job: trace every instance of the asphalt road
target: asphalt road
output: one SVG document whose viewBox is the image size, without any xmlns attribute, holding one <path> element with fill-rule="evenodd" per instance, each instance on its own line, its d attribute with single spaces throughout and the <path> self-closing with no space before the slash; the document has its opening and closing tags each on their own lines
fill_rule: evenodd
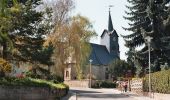
<svg viewBox="0 0 170 100">
<path fill-rule="evenodd" d="M 115 89 L 98 89 L 82 88 L 71 88 L 70 91 L 70 95 L 69 95 L 61 100 L 138 100 L 136 99 L 132 96 L 127 95 L 126 93 L 122 93 L 119 91 Z"/>
</svg>

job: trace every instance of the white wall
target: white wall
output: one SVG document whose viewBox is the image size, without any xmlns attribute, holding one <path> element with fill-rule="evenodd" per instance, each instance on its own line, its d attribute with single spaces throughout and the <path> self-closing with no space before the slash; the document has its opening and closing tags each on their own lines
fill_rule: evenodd
<svg viewBox="0 0 170 100">
<path fill-rule="evenodd" d="M 104 33 L 104 35 L 101 39 L 101 40 L 100 44 L 103 45 L 105 45 L 109 52 L 110 52 L 110 37 L 108 33 Z"/>
</svg>

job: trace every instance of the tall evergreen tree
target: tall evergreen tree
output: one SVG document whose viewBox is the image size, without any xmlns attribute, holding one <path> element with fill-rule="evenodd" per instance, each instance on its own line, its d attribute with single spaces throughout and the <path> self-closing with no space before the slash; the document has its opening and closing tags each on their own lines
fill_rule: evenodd
<svg viewBox="0 0 170 100">
<path fill-rule="evenodd" d="M 8 0 L 1 0 L 0 3 L 0 44 L 2 49 L 1 54 L 2 57 L 7 60 L 7 56 L 8 52 L 10 52 L 12 49 L 13 45 L 11 40 L 9 34 L 11 30 L 14 26 L 12 23 L 12 21 L 17 17 L 12 15 L 15 14 L 19 13 L 20 9 L 20 5 L 18 4 L 16 0 L 11 0 L 11 3 L 14 5 L 9 5 Z"/>
<path fill-rule="evenodd" d="M 169 22 L 169 6 L 170 0 L 128 0 L 129 4 L 130 2 L 132 6 L 127 6 L 127 7 L 130 11 L 130 13 L 125 13 L 130 16 L 124 18 L 132 22 L 130 24 L 129 22 L 130 28 L 123 28 L 126 30 L 132 31 L 132 34 L 124 36 L 123 36 L 126 42 L 126 46 L 129 47 L 136 47 L 141 45 L 145 43 L 145 47 L 140 51 L 138 51 L 137 59 L 138 58 L 143 58 L 143 64 L 141 65 L 145 66 L 148 58 L 147 59 L 148 55 L 147 42 L 145 39 L 146 36 L 150 36 L 154 38 L 153 39 L 151 45 L 151 60 L 153 63 L 155 59 L 160 59 L 160 61 L 158 62 L 164 61 L 162 62 L 166 62 L 169 60 L 168 55 L 169 55 L 168 52 L 170 49 L 167 48 L 167 40 L 166 42 L 162 41 L 165 37 L 169 36 L 169 30 L 168 32 Z"/>
<path fill-rule="evenodd" d="M 145 28 L 146 29 L 147 24 L 148 26 L 148 20 L 146 20 L 147 13 L 146 11 L 148 3 L 148 0 L 128 0 L 129 3 L 133 5 L 129 6 L 125 6 L 129 9 L 129 12 L 125 11 L 125 13 L 129 16 L 124 17 L 125 19 L 130 21 L 129 26 L 131 27 L 127 28 L 123 28 L 126 30 L 131 31 L 133 32 L 129 35 L 123 36 L 123 38 L 124 38 L 126 42 L 126 46 L 129 47 L 134 47 L 141 46 L 144 42 L 144 38 L 142 36 L 141 31 L 141 27 Z"/>
<path fill-rule="evenodd" d="M 42 4 L 42 0 L 18 0 L 18 4 L 20 5 L 20 9 L 23 9 L 19 12 L 11 15 L 14 17 L 14 20 L 12 20 L 11 24 L 14 25 L 10 31 L 10 34 L 9 34 L 11 41 L 12 39 L 13 45 L 14 47 L 13 52 L 9 53 L 11 55 L 8 55 L 9 58 L 13 58 L 16 60 L 20 61 L 24 61 L 28 62 L 35 63 L 49 64 L 50 57 L 45 57 L 47 56 L 51 56 L 52 52 L 48 53 L 50 54 L 42 54 L 45 52 L 48 51 L 48 47 L 44 47 L 43 45 L 45 41 L 47 34 L 49 34 L 50 33 L 51 25 L 50 26 L 51 20 L 51 12 L 47 9 L 46 9 L 43 11 L 39 10 L 38 7 Z M 12 0 L 9 0 L 8 5 L 10 6 L 15 4 L 10 2 Z M 43 55 L 43 58 L 47 58 L 47 59 L 42 61 L 42 55 Z"/>
</svg>

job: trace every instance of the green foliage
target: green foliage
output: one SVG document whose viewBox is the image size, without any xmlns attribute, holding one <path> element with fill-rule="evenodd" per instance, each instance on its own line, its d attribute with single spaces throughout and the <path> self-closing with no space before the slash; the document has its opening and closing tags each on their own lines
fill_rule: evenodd
<svg viewBox="0 0 170 100">
<path fill-rule="evenodd" d="M 85 69 L 87 63 L 86 63 L 90 53 L 90 49 L 91 50 L 89 42 L 91 37 L 95 36 L 96 34 L 89 19 L 83 16 L 79 15 L 71 17 L 67 22 L 69 23 L 62 24 L 62 26 L 56 28 L 60 28 L 62 29 L 57 29 L 55 33 L 57 33 L 58 34 L 54 34 L 50 39 L 55 47 L 56 48 L 55 53 L 55 58 L 57 61 L 56 66 L 59 67 L 59 71 L 62 72 L 64 72 L 64 68 L 66 67 L 65 61 L 71 60 L 70 61 L 71 63 L 75 63 L 76 61 L 75 67 L 75 71 L 77 75 L 77 79 L 82 79 L 83 75 L 83 69 Z"/>
<path fill-rule="evenodd" d="M 14 19 L 15 21 L 16 16 L 12 16 L 19 13 L 20 11 L 20 6 L 16 0 L 11 0 L 12 5 L 9 6 L 8 4 L 8 0 L 1 0 L 0 3 L 0 44 L 3 48 L 2 53 L 3 58 L 6 59 L 7 59 L 7 56 L 8 52 L 11 52 L 13 48 L 13 44 L 11 39 L 10 38 L 9 34 L 13 28 L 14 26 L 12 22 Z"/>
<path fill-rule="evenodd" d="M 131 71 L 131 75 L 133 75 L 134 71 L 134 67 L 129 65 L 128 63 L 122 60 L 117 59 L 115 60 L 111 63 L 109 65 L 109 73 L 116 77 L 128 77 L 128 74 L 127 76 L 129 69 Z"/>
<path fill-rule="evenodd" d="M 0 3 L 0 44 L 3 48 L 2 55 L 4 59 L 16 59 L 22 61 L 39 62 L 47 65 L 51 65 L 52 63 L 50 60 L 51 54 L 53 53 L 51 47 L 43 47 L 46 35 L 49 34 L 52 25 L 50 23 L 52 18 L 51 17 L 51 12 L 47 9 L 44 11 L 37 11 L 37 7 L 38 7 L 42 4 L 42 0 L 1 0 Z"/>
<path fill-rule="evenodd" d="M 0 59 L 0 72 L 4 73 L 9 72 L 11 72 L 12 68 L 12 66 L 5 60 L 1 58 Z"/>
<path fill-rule="evenodd" d="M 20 87 L 39 87 L 43 88 L 45 87 L 50 89 L 49 93 L 50 92 L 52 92 L 57 90 L 58 91 L 54 93 L 58 93 L 54 95 L 56 96 L 54 97 L 59 98 L 60 98 L 68 93 L 69 89 L 69 86 L 65 84 L 61 83 L 53 83 L 52 81 L 48 81 L 40 79 L 26 78 L 22 78 L 6 77 L 2 77 L 4 78 L 0 78 L 0 86 Z M 66 94 L 62 94 L 58 92 L 61 92 L 58 90 L 66 90 Z"/>
<path fill-rule="evenodd" d="M 163 93 L 170 94 L 170 70 L 166 70 L 157 72 L 151 74 L 151 90 L 154 92 L 159 93 Z M 149 88 L 148 87 L 149 85 L 148 84 L 149 78 L 148 80 L 149 76 L 147 74 L 144 79 L 144 84 L 143 89 L 144 87 L 144 91 L 148 91 Z"/>
<path fill-rule="evenodd" d="M 161 65 L 161 70 L 168 70 L 170 68 L 168 64 L 168 63 L 163 64 L 165 65 Z"/>
<path fill-rule="evenodd" d="M 60 83 L 64 81 L 63 79 L 64 78 L 59 76 L 53 75 L 51 75 L 50 72 L 44 69 L 42 69 L 44 70 L 40 72 L 43 73 L 41 75 L 33 73 L 32 70 L 31 70 L 27 72 L 26 73 L 26 77 L 34 78 L 43 79 L 45 79 L 51 81 L 55 83 Z M 44 77 L 45 77 L 46 78 L 44 78 Z"/>
<path fill-rule="evenodd" d="M 117 84 L 112 82 L 106 81 L 96 81 L 94 85 L 93 84 L 92 88 L 116 88 Z"/>
<path fill-rule="evenodd" d="M 15 50 L 14 54 L 13 55 L 14 58 L 17 59 L 24 61 L 30 61 L 34 63 L 37 62 L 41 63 L 46 64 L 48 65 L 50 62 L 49 56 L 51 56 L 52 51 L 50 48 L 52 47 L 43 47 L 43 45 L 45 41 L 45 37 L 49 34 L 50 26 L 51 26 L 50 23 L 51 18 L 49 16 L 51 14 L 48 10 L 46 11 L 37 11 L 35 8 L 41 5 L 42 1 L 43 0 L 36 0 L 34 1 L 30 0 L 26 0 L 25 3 L 19 2 L 22 8 L 22 11 L 18 14 L 13 16 L 16 16 L 21 19 L 17 19 L 12 22 L 12 24 L 15 24 L 15 26 L 12 31 L 13 35 L 12 33 L 10 36 L 14 44 Z M 48 19 L 47 17 L 48 16 Z"/>
<path fill-rule="evenodd" d="M 21 78 L 7 77 L 2 77 L 4 78 L 0 78 L 0 85 L 7 86 L 26 86 L 41 87 L 45 87 L 54 88 L 61 89 L 68 88 L 68 86 L 64 85 L 66 84 L 60 83 L 56 84 L 52 82 L 40 79 L 26 78 Z"/>
<path fill-rule="evenodd" d="M 52 44 L 47 45 L 49 46 L 41 47 L 41 49 L 35 53 L 33 53 L 32 58 L 33 61 L 37 61 L 41 63 L 41 64 L 48 65 L 48 66 L 53 65 L 53 62 L 51 61 L 51 57 L 53 53 L 54 48 Z"/>
<path fill-rule="evenodd" d="M 136 69 L 136 75 L 137 77 L 141 77 L 143 73 L 144 72 L 142 67 L 139 61 L 137 60 L 134 61 L 134 62 Z"/>
<path fill-rule="evenodd" d="M 128 11 L 125 12 L 127 16 L 125 17 L 124 18 L 129 21 L 129 28 L 124 28 L 124 29 L 132 32 L 129 36 L 129 34 L 122 37 L 124 38 L 126 42 L 125 46 L 129 47 L 130 49 L 132 48 L 136 48 L 145 44 L 145 46 L 140 50 L 135 53 L 136 57 L 143 67 L 142 70 L 148 66 L 148 47 L 147 42 L 145 38 L 148 36 L 152 37 L 153 38 L 151 41 L 151 63 L 154 64 L 152 68 L 153 68 L 153 72 L 156 71 L 160 71 L 160 67 L 161 63 L 165 63 L 166 62 L 170 63 L 170 56 L 169 58 L 170 52 L 169 54 L 170 48 L 169 41 L 170 41 L 169 37 L 170 37 L 169 33 L 170 25 L 170 12 L 170 7 L 169 5 L 170 1 L 168 0 L 159 0 L 162 2 L 158 2 L 158 0 L 127 0 L 129 3 L 130 4 L 126 6 L 128 10 Z"/>
</svg>

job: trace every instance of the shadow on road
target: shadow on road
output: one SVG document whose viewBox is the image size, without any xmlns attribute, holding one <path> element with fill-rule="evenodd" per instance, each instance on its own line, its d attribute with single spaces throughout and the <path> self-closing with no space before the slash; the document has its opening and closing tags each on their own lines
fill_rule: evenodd
<svg viewBox="0 0 170 100">
<path fill-rule="evenodd" d="M 75 93 L 79 93 L 77 94 L 84 93 L 103 93 L 101 92 L 93 91 L 81 90 L 76 90 L 72 89 L 71 91 Z"/>
<path fill-rule="evenodd" d="M 113 94 L 109 93 L 105 93 L 96 91 L 80 90 L 75 90 L 73 89 L 71 90 L 72 92 L 77 94 L 77 97 L 88 98 L 126 98 L 130 96 L 124 94 L 116 93 L 113 92 Z"/>
<path fill-rule="evenodd" d="M 83 93 L 79 94 L 78 92 L 77 96 L 79 97 L 88 98 L 106 98 L 104 99 L 111 98 L 126 98 L 129 96 L 122 94 L 113 94 L 115 93 L 111 94 L 103 94 L 89 93 Z"/>
<path fill-rule="evenodd" d="M 122 99 L 125 100 L 129 100 L 133 99 L 130 97 L 134 94 L 129 95 L 128 93 L 120 93 L 116 91 L 108 90 L 109 91 L 97 90 L 92 90 L 94 89 L 89 90 L 85 89 L 86 90 L 70 89 L 69 94 L 65 97 L 62 99 L 60 100 L 69 100 L 70 97 L 73 97 L 74 99 L 70 99 L 73 100 L 74 100 L 76 98 L 80 98 L 79 99 L 81 98 L 82 100 L 86 100 L 86 98 L 90 100 L 92 99 L 97 100 L 100 99 L 98 100 L 102 100 L 106 99 L 111 100 L 115 99 L 122 100 Z M 135 94 L 134 96 L 136 96 Z M 89 99 L 90 97 L 91 99 Z"/>
</svg>

